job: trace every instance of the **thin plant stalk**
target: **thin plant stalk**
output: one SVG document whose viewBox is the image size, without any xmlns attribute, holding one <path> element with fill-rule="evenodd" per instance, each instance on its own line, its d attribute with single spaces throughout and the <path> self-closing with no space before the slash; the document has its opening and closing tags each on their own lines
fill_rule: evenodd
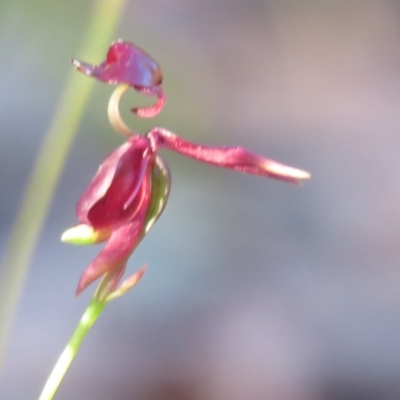
<svg viewBox="0 0 400 400">
<path fill-rule="evenodd" d="M 66 347 L 59 358 L 51 374 L 48 379 L 44 388 L 38 400 L 49 400 L 53 399 L 55 394 L 58 390 L 59 386 L 85 337 L 104 309 L 108 301 L 100 301 L 94 298 L 85 311 L 76 329 L 70 339 Z"/>
<path fill-rule="evenodd" d="M 29 265 L 52 200 L 55 189 L 89 98 L 93 88 L 92 80 L 84 80 L 72 70 L 59 102 L 52 121 L 45 135 L 34 166 L 15 222 L 10 237 L 0 271 L 0 373 L 3 366 L 8 339 L 27 275 Z M 125 0 L 99 0 L 94 6 L 93 12 L 80 53 L 84 57 L 99 59 L 103 56 L 104 50 L 110 42 L 125 5 Z"/>
</svg>

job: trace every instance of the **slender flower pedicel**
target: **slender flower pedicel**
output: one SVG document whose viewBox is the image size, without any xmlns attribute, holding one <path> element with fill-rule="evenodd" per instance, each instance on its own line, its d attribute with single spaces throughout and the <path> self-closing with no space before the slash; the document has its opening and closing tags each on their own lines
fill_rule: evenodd
<svg viewBox="0 0 400 400">
<path fill-rule="evenodd" d="M 48 380 L 39 400 L 52 399 L 65 373 L 73 359 L 82 341 L 109 301 L 124 294 L 136 285 L 143 275 L 146 267 L 141 268 L 131 276 L 121 282 L 129 257 L 162 213 L 168 199 L 171 181 L 169 169 L 158 152 L 162 147 L 211 165 L 297 184 L 311 176 L 308 172 L 282 164 L 251 152 L 241 147 L 213 147 L 192 143 L 163 128 L 153 128 L 145 135 L 138 135 L 125 124 L 120 115 L 119 103 L 122 96 L 130 87 L 143 94 L 156 96 L 157 100 L 151 106 L 132 108 L 138 117 L 147 118 L 158 115 L 167 100 L 162 88 L 162 74 L 160 66 L 145 52 L 129 42 L 118 40 L 111 45 L 104 62 L 96 66 L 76 60 L 71 61 L 75 68 L 88 76 L 109 84 L 118 84 L 109 101 L 108 114 L 111 125 L 119 133 L 126 137 L 126 141 L 106 158 L 75 207 L 79 224 L 63 233 L 62 241 L 74 244 L 93 244 L 106 242 L 105 246 L 81 275 L 76 292 L 78 295 L 97 279 L 102 278 L 93 298 Z"/>
</svg>

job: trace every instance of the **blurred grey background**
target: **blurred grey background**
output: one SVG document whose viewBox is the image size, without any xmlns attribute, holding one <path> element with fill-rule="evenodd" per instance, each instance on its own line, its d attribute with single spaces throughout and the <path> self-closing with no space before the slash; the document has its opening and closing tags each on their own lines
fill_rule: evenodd
<svg viewBox="0 0 400 400">
<path fill-rule="evenodd" d="M 111 400 L 389 400 L 400 399 L 400 167 L 400 2 L 393 0 L 191 0 L 129 1 L 115 37 L 133 41 L 154 56 L 163 67 L 168 101 L 164 111 L 154 120 L 142 121 L 126 113 L 128 122 L 139 132 L 161 125 L 191 140 L 214 145 L 240 145 L 312 173 L 312 179 L 301 188 L 274 181 L 220 170 L 165 152 L 173 177 L 172 196 L 162 217 L 130 260 L 130 272 L 147 262 L 150 268 L 136 290 L 110 305 L 84 343 L 59 392 L 56 399 Z M 33 262 L 14 328 L 0 385 L 0 400 L 36 399 L 46 379 L 87 304 L 94 288 L 75 299 L 74 293 L 80 273 L 100 249 L 96 247 L 74 247 L 59 243 L 60 234 L 75 223 L 74 205 L 105 156 L 122 142 L 107 123 L 106 106 L 113 88 L 97 84 L 61 180 Z M 2 254 L 42 137 L 49 124 L 71 68 L 68 60 L 77 55 L 94 2 L 78 0 L 0 0 L 0 247 Z M 123 101 L 126 108 L 149 101 L 133 94 Z"/>
</svg>

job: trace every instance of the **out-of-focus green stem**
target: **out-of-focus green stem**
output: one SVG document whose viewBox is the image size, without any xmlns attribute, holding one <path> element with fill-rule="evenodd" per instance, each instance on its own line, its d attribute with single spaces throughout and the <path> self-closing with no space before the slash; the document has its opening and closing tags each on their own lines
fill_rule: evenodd
<svg viewBox="0 0 400 400">
<path fill-rule="evenodd" d="M 8 243 L 0 272 L 0 373 L 3 362 L 7 343 L 14 317 L 27 274 L 29 264 L 52 199 L 57 182 L 62 171 L 74 137 L 80 122 L 94 83 L 91 79 L 83 80 L 80 75 L 72 71 L 61 97 L 53 119 L 45 136 L 30 177 L 23 200 Z M 78 56 L 85 59 L 98 60 L 102 58 L 112 39 L 112 36 L 122 12 L 126 0 L 99 0 L 94 6 L 93 12 L 83 44 Z"/>
<path fill-rule="evenodd" d="M 44 388 L 38 400 L 52 400 L 64 376 L 76 354 L 83 340 L 104 309 L 107 303 L 106 301 L 100 301 L 94 298 L 84 313 L 76 329 L 66 347 L 59 358 L 51 374 L 48 379 Z"/>
</svg>

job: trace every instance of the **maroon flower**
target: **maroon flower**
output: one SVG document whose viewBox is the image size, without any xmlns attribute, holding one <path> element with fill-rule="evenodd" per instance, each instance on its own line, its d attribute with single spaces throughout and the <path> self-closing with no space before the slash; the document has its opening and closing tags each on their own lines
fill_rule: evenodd
<svg viewBox="0 0 400 400">
<path fill-rule="evenodd" d="M 105 247 L 84 272 L 80 280 L 77 291 L 78 294 L 99 277 L 104 275 L 101 287 L 105 298 L 112 296 L 124 272 L 127 260 L 141 239 L 162 212 L 168 196 L 170 180 L 168 170 L 157 152 L 160 148 L 166 148 L 205 163 L 246 173 L 273 178 L 296 184 L 311 177 L 308 172 L 282 164 L 251 152 L 241 147 L 215 147 L 199 145 L 185 140 L 163 128 L 154 128 L 144 136 L 135 135 L 121 119 L 118 106 L 122 94 L 130 87 L 147 94 L 157 94 L 158 100 L 154 106 L 135 109 L 138 115 L 147 117 L 157 114 L 164 105 L 165 96 L 160 86 L 162 79 L 161 71 L 157 63 L 144 52 L 132 44 L 120 40 L 112 44 L 108 52 L 106 61 L 98 66 L 94 66 L 74 60 L 73 63 L 78 70 L 107 83 L 122 84 L 112 95 L 109 105 L 109 118 L 113 127 L 128 138 L 127 142 L 109 155 L 103 163 L 89 186 L 77 204 L 76 210 L 80 225 L 67 231 L 63 236 L 64 241 L 83 244 L 96 243 L 107 240 Z M 143 269 L 119 287 L 122 292 L 136 283 L 144 271 Z"/>
</svg>

